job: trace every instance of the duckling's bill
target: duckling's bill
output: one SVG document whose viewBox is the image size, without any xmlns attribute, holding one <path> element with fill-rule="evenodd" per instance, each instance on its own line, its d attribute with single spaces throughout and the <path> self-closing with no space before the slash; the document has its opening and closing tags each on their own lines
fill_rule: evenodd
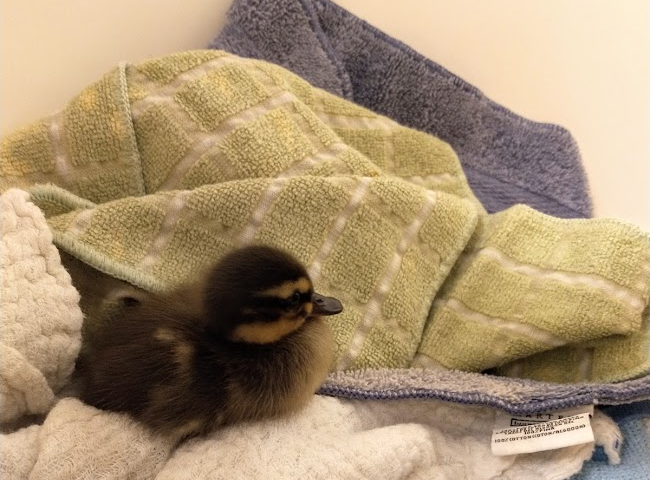
<svg viewBox="0 0 650 480">
<path fill-rule="evenodd" d="M 333 297 L 328 297 L 321 295 L 317 293 L 313 293 L 312 298 L 313 310 L 312 308 L 311 316 L 322 316 L 335 315 L 341 313 L 343 310 L 343 306 L 341 302 L 337 299 Z"/>
</svg>

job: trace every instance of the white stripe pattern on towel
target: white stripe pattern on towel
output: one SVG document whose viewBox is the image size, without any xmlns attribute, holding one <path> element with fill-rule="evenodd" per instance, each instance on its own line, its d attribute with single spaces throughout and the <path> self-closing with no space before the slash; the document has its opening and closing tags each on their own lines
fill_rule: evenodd
<svg viewBox="0 0 650 480">
<path fill-rule="evenodd" d="M 433 210 L 435 205 L 437 196 L 435 192 L 430 191 L 425 194 L 425 202 L 416 216 L 404 231 L 390 264 L 383 277 L 379 282 L 371 298 L 365 308 L 361 322 L 351 340 L 346 353 L 340 360 L 338 368 L 342 370 L 349 368 L 360 353 L 366 337 L 375 321 L 381 317 L 381 306 L 390 290 L 400 268 L 404 256 L 415 240 L 420 229 Z"/>
</svg>

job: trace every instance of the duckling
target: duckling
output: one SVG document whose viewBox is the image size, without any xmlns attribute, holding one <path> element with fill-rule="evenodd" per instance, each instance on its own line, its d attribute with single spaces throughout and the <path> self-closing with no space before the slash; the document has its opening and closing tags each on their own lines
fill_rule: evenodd
<svg viewBox="0 0 650 480">
<path fill-rule="evenodd" d="M 123 314 L 112 322 L 84 361 L 81 373 L 81 399 L 97 408 L 128 413 L 157 432 L 179 440 L 207 433 L 220 426 L 288 414 L 302 407 L 320 386 L 333 362 L 333 338 L 323 316 L 340 313 L 343 307 L 337 299 L 317 294 L 304 267 L 288 253 L 266 246 L 251 246 L 232 251 L 216 263 L 200 281 L 163 294 L 151 294 L 126 300 Z"/>
</svg>

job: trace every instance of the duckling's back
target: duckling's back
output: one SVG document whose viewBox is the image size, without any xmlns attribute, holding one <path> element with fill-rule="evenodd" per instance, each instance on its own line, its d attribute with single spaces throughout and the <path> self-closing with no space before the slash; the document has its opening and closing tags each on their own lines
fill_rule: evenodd
<svg viewBox="0 0 650 480">
<path fill-rule="evenodd" d="M 172 433 L 178 426 L 186 423 L 184 419 L 192 409 L 192 389 L 196 371 L 195 360 L 197 347 L 204 327 L 200 312 L 188 298 L 189 291 L 185 290 L 162 295 L 148 295 L 131 305 L 124 306 L 120 315 L 103 328 L 88 354 L 81 362 L 82 390 L 82 400 L 96 407 L 107 410 L 127 412 L 162 433 Z M 212 400 L 217 406 L 220 402 L 218 388 L 214 388 Z"/>
<path fill-rule="evenodd" d="M 301 408 L 316 391 L 331 367 L 333 354 L 333 339 L 329 328 L 321 317 L 311 319 L 301 328 L 272 344 L 253 344 L 230 341 L 209 332 L 202 308 L 195 291 L 186 287 L 165 295 L 148 295 L 133 305 L 125 306 L 123 314 L 113 321 L 93 348 L 92 358 L 84 362 L 82 399 L 89 404 L 106 410 L 127 412 L 159 433 L 179 438 L 206 433 L 221 425 L 282 415 Z"/>
</svg>

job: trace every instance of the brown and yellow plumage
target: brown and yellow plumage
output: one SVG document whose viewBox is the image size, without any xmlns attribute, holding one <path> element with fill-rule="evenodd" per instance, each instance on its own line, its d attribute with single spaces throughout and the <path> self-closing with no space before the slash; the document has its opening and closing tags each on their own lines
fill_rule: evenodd
<svg viewBox="0 0 650 480">
<path fill-rule="evenodd" d="M 287 253 L 269 247 L 255 246 L 237 250 L 227 255 L 210 270 L 203 280 L 165 294 L 147 294 L 131 300 L 123 309 L 123 313 L 106 327 L 81 365 L 82 400 L 101 409 L 127 412 L 159 432 L 180 438 L 205 433 L 218 426 L 286 414 L 301 407 L 318 388 L 332 364 L 333 343 L 329 327 L 320 316 L 338 313 L 342 307 L 337 300 L 315 294 L 305 268 Z"/>
</svg>

